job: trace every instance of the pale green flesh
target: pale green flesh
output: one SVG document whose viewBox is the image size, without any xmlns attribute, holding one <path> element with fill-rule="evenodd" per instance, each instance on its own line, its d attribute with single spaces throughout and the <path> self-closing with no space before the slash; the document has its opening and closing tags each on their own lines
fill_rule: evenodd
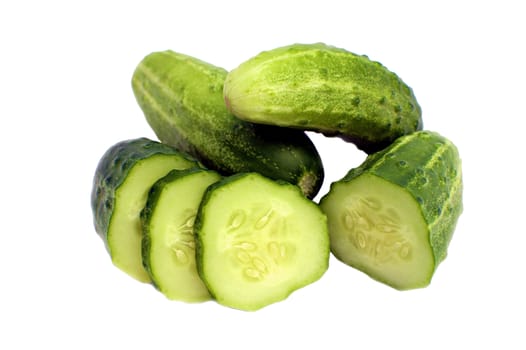
<svg viewBox="0 0 526 350">
<path fill-rule="evenodd" d="M 296 188 L 244 179 L 235 183 L 230 183 L 216 190 L 206 205 L 205 220 L 199 234 L 202 246 L 202 274 L 208 287 L 218 302 L 229 307 L 245 310 L 255 310 L 284 299 L 292 292 L 319 279 L 328 268 L 329 247 L 326 218 L 316 205 L 304 197 Z"/>
<path fill-rule="evenodd" d="M 148 192 L 151 187 L 157 180 L 165 175 L 172 169 L 184 169 L 196 164 L 188 160 L 164 154 L 159 154 L 140 161 L 132 168 L 122 185 L 116 190 L 115 199 L 116 205 L 109 225 L 107 238 L 109 251 L 114 265 L 134 278 L 142 282 L 150 282 L 150 278 L 143 266 L 141 249 L 142 241 L 142 229 L 140 219 L 140 213 L 146 203 Z"/>
<path fill-rule="evenodd" d="M 429 232 L 417 201 L 406 191 L 402 188 L 374 175 L 364 174 L 349 182 L 335 183 L 329 195 L 321 203 L 322 210 L 327 214 L 331 241 L 331 251 L 341 261 L 360 270 L 375 279 L 401 290 L 428 286 L 434 271 L 435 265 L 433 253 L 429 240 Z"/>
<path fill-rule="evenodd" d="M 219 180 L 221 176 L 216 173 L 204 171 L 184 176 L 164 186 L 163 190 L 155 206 L 150 223 L 150 249 L 147 256 L 149 260 L 152 279 L 159 290 L 169 299 L 190 302 L 197 302 L 209 300 L 210 296 L 206 287 L 197 273 L 195 258 L 195 242 L 193 234 L 193 226 L 197 210 L 204 192 L 209 185 Z"/>
</svg>

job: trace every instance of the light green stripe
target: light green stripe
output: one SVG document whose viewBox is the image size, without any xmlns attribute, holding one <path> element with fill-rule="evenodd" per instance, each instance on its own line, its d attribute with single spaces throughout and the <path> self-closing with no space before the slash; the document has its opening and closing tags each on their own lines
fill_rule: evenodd
<svg viewBox="0 0 526 350">
<path fill-rule="evenodd" d="M 450 142 L 446 142 L 442 144 L 433 152 L 433 156 L 429 158 L 425 164 L 424 163 L 423 169 L 427 169 L 431 168 L 437 158 L 445 153 L 445 151 L 449 149 L 451 146 Z M 415 174 L 412 178 L 408 183 L 408 186 L 414 185 L 416 181 L 417 181 L 419 177 Z"/>
<path fill-rule="evenodd" d="M 215 66 L 187 55 L 177 53 L 173 51 L 162 51 L 164 52 L 159 52 L 159 54 L 167 56 L 171 59 L 176 60 L 178 63 L 187 65 L 188 66 L 192 66 L 192 68 L 209 77 L 213 77 L 212 72 L 216 71 L 221 72 L 226 76 L 227 72 L 222 68 Z"/>
<path fill-rule="evenodd" d="M 372 172 L 377 170 L 381 165 L 386 162 L 386 159 L 388 155 L 394 153 L 400 148 L 414 139 L 410 136 L 409 137 L 405 137 L 398 139 L 396 143 L 389 149 L 389 151 L 384 154 L 381 159 L 377 160 L 373 165 L 368 171 Z"/>
<path fill-rule="evenodd" d="M 434 220 L 430 223 L 429 224 L 429 228 L 430 232 L 432 232 L 435 225 L 440 222 L 442 218 L 445 214 L 446 213 L 446 209 L 449 205 L 457 193 L 457 192 L 461 190 L 462 178 L 461 174 L 459 173 L 455 180 L 456 180 L 452 186 L 449 195 L 447 199 L 442 205 L 442 209 L 440 215 L 436 216 Z"/>
<path fill-rule="evenodd" d="M 157 75 L 149 68 L 146 65 L 142 64 L 137 67 L 137 71 L 143 74 L 150 81 L 154 83 L 164 91 L 165 91 L 170 95 L 173 97 L 176 97 L 171 90 L 166 87 L 165 86 L 161 81 Z M 142 91 L 146 91 L 140 83 L 137 83 L 136 86 L 140 86 Z M 139 78 L 136 79 L 139 80 Z"/>
<path fill-rule="evenodd" d="M 165 121 L 166 124 L 170 124 L 174 121 L 171 117 L 166 111 L 161 108 L 161 106 L 153 96 L 148 90 L 144 88 L 143 84 L 139 83 L 135 83 L 135 87 L 140 93 L 142 98 L 148 101 L 148 106 L 157 111 Z M 173 92 L 166 88 L 160 82 L 157 78 L 148 68 L 144 67 L 139 67 L 141 72 L 149 79 L 154 83 L 159 86 L 161 90 L 169 95 L 174 96 Z M 176 99 L 179 103 L 179 99 Z"/>
<path fill-rule="evenodd" d="M 440 145 L 434 152 L 432 156 L 426 163 L 424 166 L 424 169 L 427 169 L 431 167 L 435 162 L 438 157 L 442 156 L 446 150 L 448 150 L 451 146 L 450 142 L 446 141 Z"/>
<path fill-rule="evenodd" d="M 165 95 L 164 98 L 183 106 L 183 99 L 166 86 L 151 69 L 143 65 L 139 65 L 138 69 L 149 81 L 157 86 L 161 91 Z M 141 93 L 149 102 L 154 109 L 158 111 L 165 121 L 167 123 L 172 125 L 175 120 L 169 113 L 162 109 L 161 105 L 155 98 L 151 92 L 144 88 L 143 84 L 138 83 L 134 86 L 139 89 Z M 196 113 L 195 109 L 191 106 L 185 105 L 183 107 L 191 113 Z"/>
</svg>

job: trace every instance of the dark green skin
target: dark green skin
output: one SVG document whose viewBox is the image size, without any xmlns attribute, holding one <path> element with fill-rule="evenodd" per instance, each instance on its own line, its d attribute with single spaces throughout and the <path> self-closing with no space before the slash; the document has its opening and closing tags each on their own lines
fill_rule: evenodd
<svg viewBox="0 0 526 350">
<path fill-rule="evenodd" d="M 263 52 L 244 62 L 229 73 L 225 82 L 224 95 L 229 110 L 239 118 L 251 122 L 316 131 L 329 136 L 338 136 L 347 141 L 355 143 L 357 147 L 368 153 L 373 153 L 387 146 L 398 137 L 422 129 L 421 109 L 410 87 L 395 74 L 378 62 L 372 61 L 368 57 L 354 54 L 348 51 L 321 43 L 315 44 L 294 44 Z"/>
<path fill-rule="evenodd" d="M 312 198 L 318 193 L 323 181 L 324 173 L 321 159 L 313 143 L 303 131 L 269 126 L 257 125 L 240 120 L 228 112 L 223 97 L 223 85 L 228 71 L 189 56 L 171 51 L 151 53 L 141 61 L 133 74 L 132 85 L 135 96 L 148 122 L 161 142 L 171 145 L 190 154 L 209 168 L 217 171 L 224 175 L 229 175 L 241 172 L 258 172 L 272 179 L 280 179 L 299 186 L 307 197 Z"/>
<path fill-rule="evenodd" d="M 110 147 L 101 158 L 99 162 L 94 176 L 91 197 L 91 204 L 95 230 L 107 244 L 107 232 L 115 204 L 115 192 L 125 180 L 129 172 L 136 163 L 153 155 L 160 154 L 175 155 L 187 159 L 189 163 L 194 162 L 197 167 L 198 163 L 195 160 L 167 145 L 145 138 L 139 138 L 122 141 Z"/>
<path fill-rule="evenodd" d="M 456 146 L 448 139 L 435 132 L 427 131 L 420 131 L 401 137 L 386 149 L 371 155 L 358 167 L 350 170 L 347 175 L 337 182 L 349 182 L 362 174 L 367 173 L 380 177 L 397 185 L 409 192 L 419 204 L 422 215 L 428 225 L 430 242 L 433 250 L 436 266 L 447 256 L 447 249 L 456 226 L 457 221 L 463 210 L 462 194 L 463 190 L 461 160 Z"/>
</svg>

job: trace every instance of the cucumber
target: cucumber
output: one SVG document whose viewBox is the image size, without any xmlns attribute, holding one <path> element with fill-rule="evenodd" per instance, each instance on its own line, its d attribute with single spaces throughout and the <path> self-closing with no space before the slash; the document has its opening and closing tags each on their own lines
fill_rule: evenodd
<svg viewBox="0 0 526 350">
<path fill-rule="evenodd" d="M 198 166 L 197 162 L 188 156 L 177 151 L 171 147 L 146 138 L 137 138 L 116 143 L 107 150 L 99 161 L 94 177 L 91 198 L 91 204 L 95 229 L 105 243 L 114 265 L 134 278 L 142 282 L 149 282 L 150 279 L 142 264 L 141 248 L 142 232 L 140 220 L 140 213 L 146 203 L 148 191 L 155 181 L 173 169 L 181 169 Z"/>
<path fill-rule="evenodd" d="M 229 73 L 224 84 L 224 95 L 229 111 L 238 117 L 250 122 L 282 126 L 317 131 L 329 136 L 338 136 L 347 141 L 354 142 L 359 149 L 372 153 L 385 147 L 401 136 L 422 129 L 421 109 L 410 87 L 403 82 L 398 76 L 379 63 L 339 48 L 318 43 L 316 44 L 295 44 L 263 52 L 241 64 Z"/>
<path fill-rule="evenodd" d="M 404 290 L 428 286 L 439 263 L 444 259 L 458 219 L 463 209 L 462 198 L 462 178 L 461 161 L 456 145 L 436 132 L 420 131 L 397 139 L 390 147 L 368 156 L 362 165 L 349 171 L 344 178 L 331 184 L 330 191 L 320 200 L 320 207 L 327 216 L 331 241 L 331 249 L 334 256 L 343 262 L 394 288 Z"/>
<path fill-rule="evenodd" d="M 149 124 L 161 142 L 171 145 L 193 156 L 210 169 L 216 170 L 225 176 L 240 172 L 258 172 L 273 179 L 280 179 L 298 185 L 308 198 L 313 198 L 318 192 L 321 186 L 324 174 L 321 159 L 313 143 L 303 131 L 256 125 L 238 119 L 227 111 L 223 98 L 223 87 L 227 72 L 223 69 L 189 56 L 171 51 L 151 53 L 140 62 L 133 74 L 132 85 L 135 96 Z"/>
<path fill-rule="evenodd" d="M 199 302 L 209 300 L 210 296 L 206 287 L 198 275 L 195 260 L 195 242 L 193 234 L 193 226 L 198 207 L 204 192 L 209 185 L 221 179 L 220 175 L 213 171 L 196 168 L 183 170 L 173 170 L 154 184 L 150 190 L 146 204 L 141 213 L 141 218 L 144 236 L 142 241 L 143 255 L 143 263 L 150 276 L 155 287 L 169 299 L 190 302 Z"/>
<path fill-rule="evenodd" d="M 212 185 L 208 188 L 200 205 L 194 227 L 194 232 L 196 239 L 196 261 L 199 274 L 217 303 L 233 308 L 248 311 L 256 310 L 286 298 L 294 291 L 318 280 L 327 269 L 330 250 L 326 218 L 317 205 L 303 196 L 297 187 L 283 181 L 274 181 L 256 173 L 243 173 L 228 177 Z"/>
</svg>

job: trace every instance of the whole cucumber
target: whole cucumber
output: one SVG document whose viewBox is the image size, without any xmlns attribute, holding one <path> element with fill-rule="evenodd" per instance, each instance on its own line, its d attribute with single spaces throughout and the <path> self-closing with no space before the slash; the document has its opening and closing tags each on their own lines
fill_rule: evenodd
<svg viewBox="0 0 526 350">
<path fill-rule="evenodd" d="M 316 148 L 304 131 L 255 124 L 238 119 L 228 112 L 223 97 L 223 88 L 227 71 L 190 56 L 171 51 L 151 53 L 140 62 L 133 75 L 132 85 L 135 96 L 148 122 L 161 142 L 171 145 L 192 155 L 207 167 L 226 175 L 242 172 L 258 172 L 270 178 L 284 180 L 299 186 L 307 197 L 313 198 L 321 187 L 324 175 L 322 163 Z"/>
<path fill-rule="evenodd" d="M 329 136 L 339 136 L 345 140 L 355 143 L 357 147 L 369 153 L 377 151 L 385 147 L 401 136 L 422 129 L 421 109 L 410 87 L 403 82 L 398 76 L 379 63 L 340 48 L 319 43 L 315 44 L 296 44 L 262 52 L 258 55 L 244 62 L 228 74 L 224 88 L 224 97 L 229 110 L 239 118 L 251 122 L 317 131 Z"/>
</svg>

